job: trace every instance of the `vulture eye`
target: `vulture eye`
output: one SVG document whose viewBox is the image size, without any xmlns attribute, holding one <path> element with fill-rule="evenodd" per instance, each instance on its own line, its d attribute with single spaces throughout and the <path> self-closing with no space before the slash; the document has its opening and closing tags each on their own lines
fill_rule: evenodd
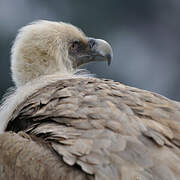
<svg viewBox="0 0 180 180">
<path fill-rule="evenodd" d="M 79 41 L 76 41 L 72 42 L 72 43 L 70 48 L 72 52 L 76 52 L 80 49 L 80 45 Z"/>
</svg>

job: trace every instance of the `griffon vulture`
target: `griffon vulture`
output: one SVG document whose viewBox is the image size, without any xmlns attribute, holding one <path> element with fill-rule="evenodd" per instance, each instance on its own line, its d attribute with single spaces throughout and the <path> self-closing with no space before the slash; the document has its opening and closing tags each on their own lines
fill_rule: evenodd
<svg viewBox="0 0 180 180">
<path fill-rule="evenodd" d="M 12 48 L 11 65 L 12 77 L 16 87 L 13 92 L 9 95 L 1 106 L 0 119 L 0 179 L 7 180 L 15 179 L 18 180 L 61 180 L 83 180 L 87 179 L 108 180 L 176 180 L 180 179 L 180 103 L 173 101 L 154 93 L 127 86 L 120 83 L 109 80 L 94 78 L 78 69 L 82 65 L 89 62 L 103 60 L 110 62 L 112 55 L 112 50 L 110 45 L 106 41 L 87 37 L 81 30 L 70 24 L 60 22 L 38 21 L 22 28 L 19 32 Z"/>
</svg>

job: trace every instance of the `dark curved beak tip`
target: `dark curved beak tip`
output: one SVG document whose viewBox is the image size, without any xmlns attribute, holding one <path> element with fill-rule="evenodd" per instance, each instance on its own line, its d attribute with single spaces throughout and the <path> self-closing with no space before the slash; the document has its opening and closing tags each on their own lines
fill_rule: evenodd
<svg viewBox="0 0 180 180">
<path fill-rule="evenodd" d="M 113 57 L 109 54 L 106 55 L 106 56 L 108 64 L 108 66 L 110 66 L 112 58 Z"/>
</svg>

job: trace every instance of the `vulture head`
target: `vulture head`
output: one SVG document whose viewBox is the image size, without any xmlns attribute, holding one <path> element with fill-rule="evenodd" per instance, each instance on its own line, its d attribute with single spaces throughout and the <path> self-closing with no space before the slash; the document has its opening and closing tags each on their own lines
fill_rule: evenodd
<svg viewBox="0 0 180 180">
<path fill-rule="evenodd" d="M 56 74 L 64 76 L 67 75 L 72 75 L 76 73 L 78 68 L 83 65 L 93 61 L 106 61 L 110 64 L 112 57 L 112 49 L 110 45 L 105 41 L 100 39 L 96 39 L 87 37 L 82 31 L 73 25 L 61 22 L 56 22 L 48 21 L 42 20 L 44 21 L 38 21 L 28 25 L 20 29 L 19 33 L 16 38 L 14 44 L 12 48 L 11 65 L 12 77 L 17 87 L 21 86 L 32 80 L 36 79 L 45 75 L 49 75 Z"/>
</svg>

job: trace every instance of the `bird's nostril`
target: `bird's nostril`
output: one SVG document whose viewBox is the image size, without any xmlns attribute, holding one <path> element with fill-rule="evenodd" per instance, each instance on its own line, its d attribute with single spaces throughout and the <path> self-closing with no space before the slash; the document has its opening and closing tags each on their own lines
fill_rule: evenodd
<svg viewBox="0 0 180 180">
<path fill-rule="evenodd" d="M 91 47 L 92 49 L 95 44 L 96 43 L 94 39 L 90 39 L 89 42 L 90 49 Z"/>
</svg>

